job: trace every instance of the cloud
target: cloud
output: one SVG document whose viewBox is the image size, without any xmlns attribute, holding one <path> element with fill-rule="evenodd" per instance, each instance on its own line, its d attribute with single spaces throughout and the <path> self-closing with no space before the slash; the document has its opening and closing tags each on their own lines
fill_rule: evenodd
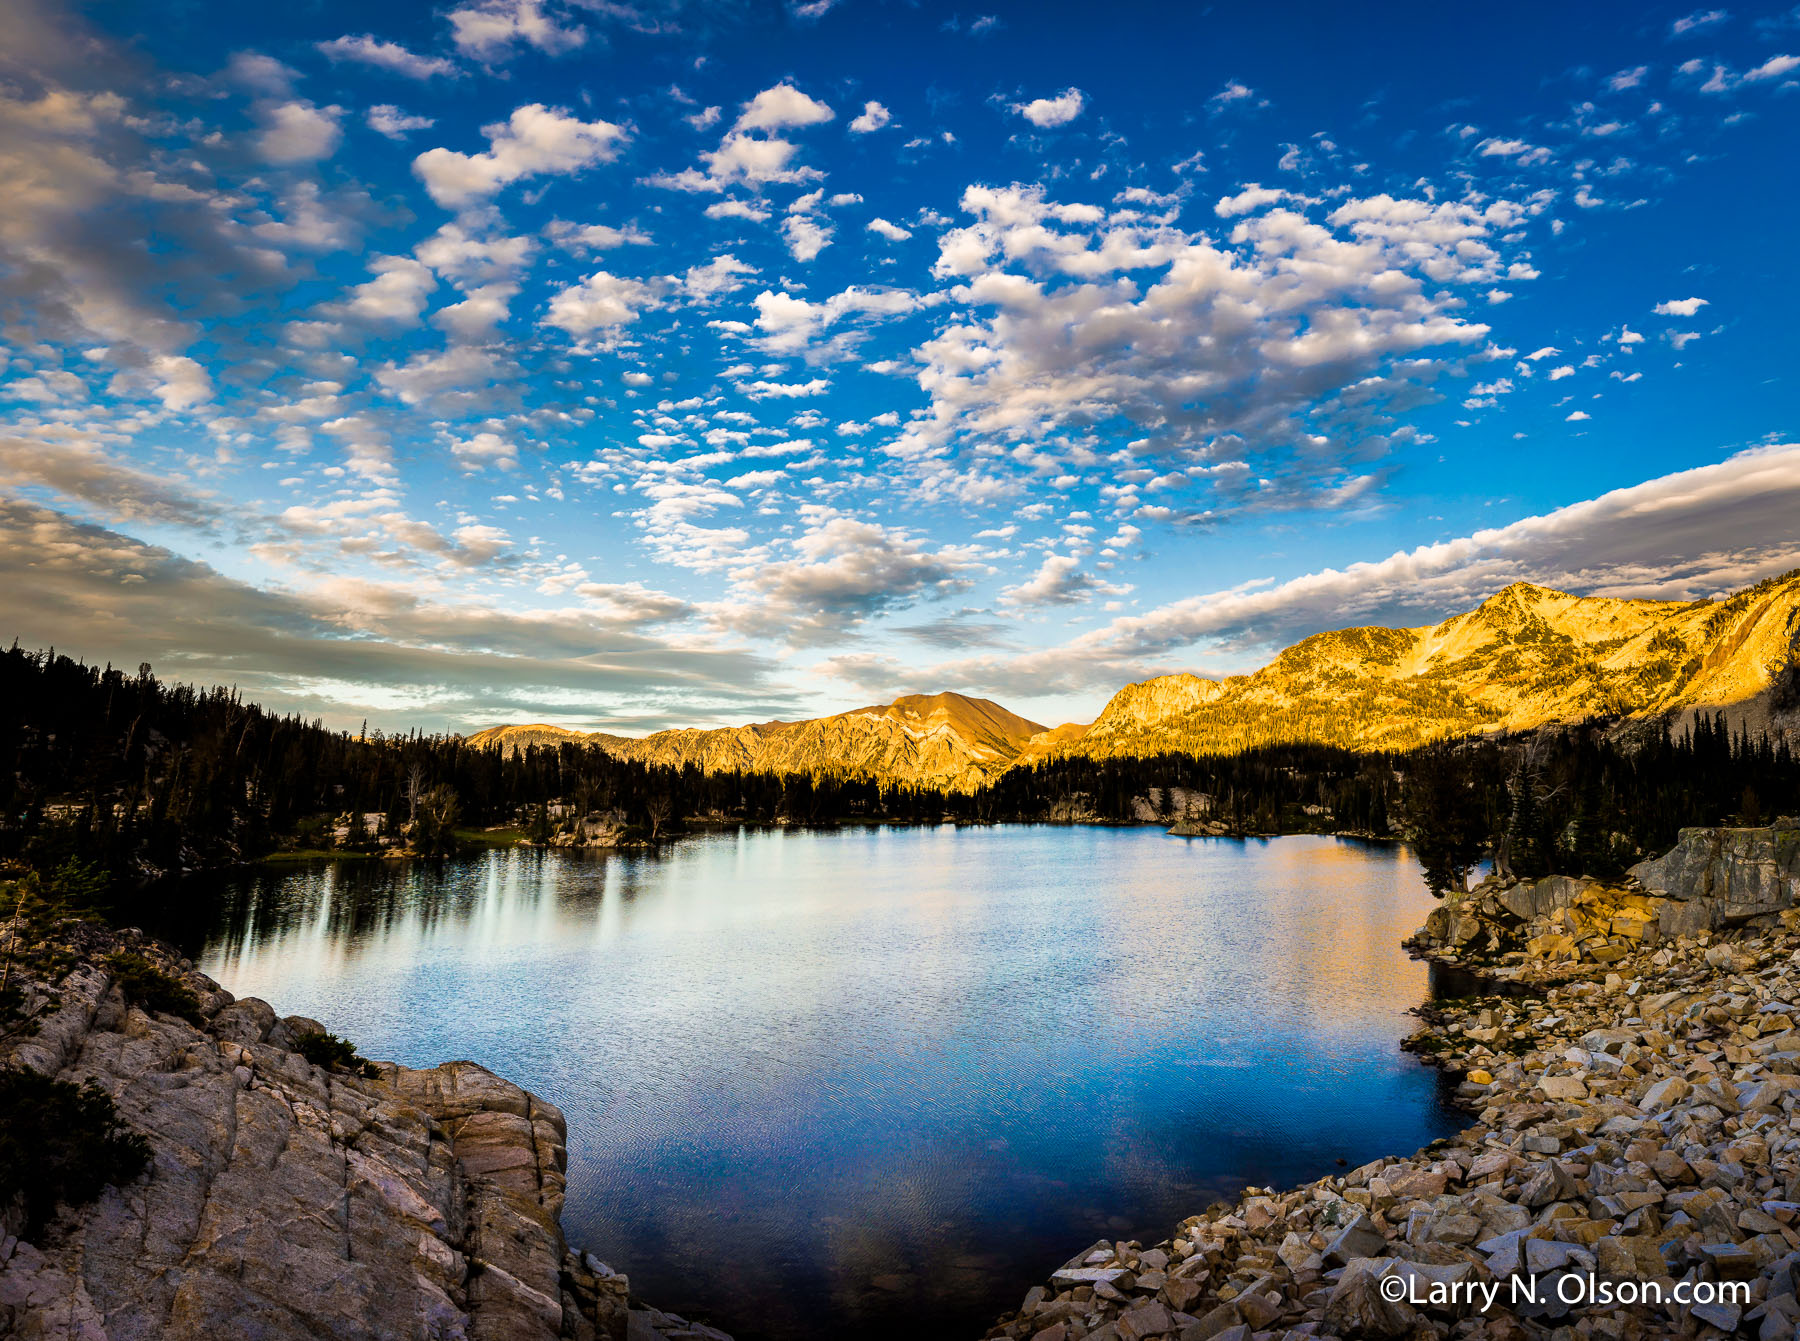
<svg viewBox="0 0 1800 1341">
<path fill-rule="evenodd" d="M 410 257 L 398 256 L 377 256 L 369 262 L 369 269 L 375 277 L 368 282 L 348 289 L 347 300 L 330 308 L 332 314 L 345 318 L 399 327 L 416 325 L 437 282 L 429 267 Z"/>
<path fill-rule="evenodd" d="M 1729 18 L 1728 12 L 1721 10 L 1698 10 L 1672 21 L 1670 32 L 1672 37 L 1682 37 L 1701 30 L 1717 26 Z"/>
<path fill-rule="evenodd" d="M 622 127 L 603 120 L 584 122 L 559 109 L 535 103 L 515 108 L 508 121 L 482 127 L 491 147 L 486 151 L 469 155 L 438 146 L 416 157 L 412 168 L 436 203 L 454 209 L 480 202 L 516 180 L 548 174 L 567 175 L 614 159 L 627 133 Z"/>
<path fill-rule="evenodd" d="M 913 233 L 880 217 L 876 217 L 869 220 L 865 226 L 867 230 L 873 232 L 890 241 L 904 241 L 910 239 Z"/>
<path fill-rule="evenodd" d="M 1122 465 L 1173 459 L 1213 494 L 1213 508 L 1296 506 L 1370 477 L 1331 464 L 1380 453 L 1384 445 L 1373 420 L 1382 405 L 1413 402 L 1438 367 L 1428 355 L 1477 348 L 1489 329 L 1466 316 L 1458 287 L 1483 293 L 1507 271 L 1506 243 L 1534 208 L 1505 200 L 1435 202 L 1380 196 L 1340 200 L 1320 219 L 1290 208 L 1240 218 L 1224 239 L 1051 200 L 1041 187 L 969 187 L 961 203 L 974 222 L 941 235 L 935 274 L 952 281 L 959 307 L 915 353 L 930 412 L 910 424 L 888 450 L 920 465 L 991 446 L 1055 448 L 1100 430 L 1131 443 Z M 1114 494 L 1122 510 L 1142 503 L 1133 490 Z M 1295 453 L 1312 464 L 1297 473 Z"/>
<path fill-rule="evenodd" d="M 734 126 L 735 131 L 768 131 L 809 126 L 831 121 L 835 114 L 830 107 L 783 82 L 762 91 L 745 105 Z"/>
<path fill-rule="evenodd" d="M 1068 124 L 1080 116 L 1085 106 L 1085 97 L 1079 89 L 1072 87 L 1052 98 L 1038 98 L 1025 103 L 1013 105 L 1012 110 L 1038 128 L 1052 128 Z"/>
<path fill-rule="evenodd" d="M 1771 57 L 1761 64 L 1745 72 L 1742 77 L 1744 82 L 1760 82 L 1783 77 L 1800 67 L 1800 56 L 1789 54 L 1782 54 Z"/>
<path fill-rule="evenodd" d="M 518 465 L 518 449 L 512 441 L 496 433 L 483 431 L 464 439 L 453 439 L 450 444 L 451 451 L 459 465 L 466 470 L 477 470 L 490 466 L 503 470 L 512 470 Z"/>
<path fill-rule="evenodd" d="M 709 302 L 718 297 L 741 288 L 749 277 L 757 273 L 756 267 L 742 261 L 727 252 L 715 257 L 709 262 L 692 266 L 685 273 L 680 282 L 682 290 L 687 297 L 698 302 Z"/>
<path fill-rule="evenodd" d="M 1640 86 L 1644 81 L 1648 73 L 1648 66 L 1638 66 L 1616 72 L 1606 80 L 1608 90 L 1615 92 L 1621 92 Z"/>
<path fill-rule="evenodd" d="M 453 10 L 448 14 L 455 46 L 465 55 L 491 65 L 509 59 L 522 44 L 553 56 L 579 47 L 585 42 L 586 32 L 578 26 L 562 26 L 546 14 L 540 0 L 487 0 L 481 3 Z"/>
<path fill-rule="evenodd" d="M 1248 86 L 1240 82 L 1233 80 L 1228 82 L 1208 100 L 1211 109 L 1216 113 L 1235 103 L 1254 99 L 1254 91 Z"/>
<path fill-rule="evenodd" d="M 259 113 L 262 128 L 256 139 L 257 150 L 267 162 L 283 165 L 318 161 L 330 157 L 341 142 L 343 132 L 339 123 L 343 110 L 336 106 L 320 107 L 304 100 L 264 104 Z"/>
<path fill-rule="evenodd" d="M 1669 300 L 1658 303 L 1653 310 L 1656 315 L 1690 317 L 1697 313 L 1700 307 L 1708 305 L 1708 300 L 1701 298 L 1691 297 L 1685 299 Z"/>
<path fill-rule="evenodd" d="M 782 233 L 791 254 L 797 261 L 808 262 L 814 259 L 825 247 L 830 245 L 834 230 L 830 224 L 810 214 L 789 214 L 783 220 Z"/>
<path fill-rule="evenodd" d="M 1549 161 L 1553 155 L 1549 149 L 1516 139 L 1490 138 L 1480 142 L 1477 148 L 1481 157 L 1505 157 L 1513 160 L 1516 165 L 1521 167 L 1538 165 Z"/>
<path fill-rule="evenodd" d="M 1800 545 L 1790 521 L 1800 508 L 1800 443 L 1747 450 L 1719 463 L 1660 477 L 1517 522 L 1337 569 L 1329 568 L 1277 583 L 1254 583 L 1177 600 L 1144 614 L 1123 617 L 1054 648 L 1012 655 L 962 658 L 934 666 L 923 674 L 933 682 L 992 692 L 1044 693 L 1073 689 L 1111 691 L 1124 681 L 1181 668 L 1168 658 L 1201 644 L 1213 655 L 1268 653 L 1314 632 L 1373 622 L 1404 626 L 1431 622 L 1472 606 L 1513 581 L 1524 580 L 1580 594 L 1685 601 L 1717 596 L 1800 565 Z"/>
<path fill-rule="evenodd" d="M 1124 588 L 1103 582 L 1080 570 L 1080 561 L 1075 556 L 1048 554 L 1034 575 L 1026 581 L 1003 590 L 999 599 L 1002 605 L 1025 608 L 1076 604 L 1097 594 L 1112 595 L 1120 594 Z"/>
<path fill-rule="evenodd" d="M 1591 420 L 1591 416 L 1587 411 L 1576 410 L 1566 416 L 1566 422 L 1578 422 Z"/>
<path fill-rule="evenodd" d="M 758 636 L 779 636 L 796 646 L 829 645 L 878 615 L 966 589 L 975 561 L 969 553 L 952 547 L 933 552 L 924 541 L 899 530 L 837 514 L 831 509 L 806 504 L 801 510 L 808 529 L 791 545 L 795 558 L 732 570 L 733 597 L 711 608 L 712 617 L 719 626 Z"/>
<path fill-rule="evenodd" d="M 557 245 L 577 254 L 586 254 L 593 251 L 608 250 L 628 245 L 650 245 L 652 237 L 632 224 L 622 228 L 601 224 L 579 225 L 563 220 L 554 220 L 545 228 L 545 233 Z"/>
<path fill-rule="evenodd" d="M 316 44 L 319 50 L 334 61 L 349 61 L 370 66 L 415 79 L 426 79 L 436 76 L 452 76 L 458 73 L 456 65 L 446 58 L 422 56 L 397 43 L 379 39 L 369 34 L 358 36 L 348 35 Z"/>
<path fill-rule="evenodd" d="M 605 333 L 600 342 L 603 347 L 609 339 L 616 339 L 620 329 L 635 322 L 643 310 L 657 302 L 656 289 L 642 281 L 615 276 L 605 271 L 597 271 L 578 283 L 558 291 L 551 298 L 544 322 L 577 337 L 593 336 L 597 332 Z"/>
<path fill-rule="evenodd" d="M 852 133 L 865 134 L 879 130 L 891 124 L 892 118 L 890 110 L 878 101 L 870 100 L 865 102 L 863 112 L 851 121 L 848 128 Z"/>
<path fill-rule="evenodd" d="M 367 114 L 367 124 L 378 133 L 396 141 L 404 139 L 412 131 L 427 129 L 435 125 L 435 119 L 409 114 L 393 104 L 379 104 L 370 107 Z"/>
<path fill-rule="evenodd" d="M 687 724 L 714 714 L 766 717 L 794 703 L 767 689 L 770 661 L 696 637 L 688 643 L 644 633 L 648 624 L 685 615 L 686 603 L 633 584 L 578 583 L 560 606 L 541 608 L 442 600 L 405 585 L 339 578 L 299 592 L 262 590 L 168 551 L 30 503 L 0 499 L 0 622 L 27 646 L 54 646 L 92 662 L 153 663 L 162 678 L 238 686 L 247 697 L 276 711 L 293 711 L 353 730 L 362 718 L 392 721 L 397 711 L 428 729 L 471 730 L 501 721 L 588 714 L 594 701 L 631 702 L 638 729 Z M 454 545 L 465 553 L 497 552 L 504 542 L 488 528 L 467 526 Z"/>
</svg>

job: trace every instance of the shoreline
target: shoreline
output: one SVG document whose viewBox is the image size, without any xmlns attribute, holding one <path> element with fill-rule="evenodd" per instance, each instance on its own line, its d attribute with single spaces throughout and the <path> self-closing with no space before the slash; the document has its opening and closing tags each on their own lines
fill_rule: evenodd
<svg viewBox="0 0 1800 1341">
<path fill-rule="evenodd" d="M 726 1332 L 654 1308 L 631 1295 L 629 1279 L 566 1241 L 561 1224 L 566 1178 L 567 1121 L 557 1107 L 470 1060 L 416 1069 L 333 1051 L 323 1024 L 226 991 L 168 945 L 138 932 L 65 918 L 23 943 L 12 973 L 34 1027 L 0 1034 L 0 1063 L 57 1083 L 97 1086 L 144 1144 L 146 1171 L 75 1206 L 58 1201 L 38 1227 L 27 1203 L 0 1204 L 0 1334 L 88 1341 L 147 1335 L 189 1341 L 254 1332 L 270 1341 L 458 1337 L 471 1341 L 731 1341 Z"/>
<path fill-rule="evenodd" d="M 1531 939 L 1537 953 L 1504 948 L 1537 925 L 1522 917 L 1500 931 L 1492 958 L 1414 943 L 1415 956 L 1460 972 L 1491 971 L 1496 992 L 1420 1006 L 1421 1026 L 1401 1046 L 1458 1082 L 1454 1101 L 1473 1121 L 1455 1136 L 1284 1191 L 1253 1187 L 1184 1221 L 1160 1244 L 1100 1241 L 1072 1257 L 984 1334 L 991 1341 L 1267 1341 L 1303 1337 L 1639 1340 L 1656 1337 L 1724 1337 L 1746 1327 L 1768 1341 L 1789 1341 L 1800 1318 L 1800 994 L 1800 873 L 1779 829 L 1760 831 L 1779 843 L 1776 876 L 1789 882 L 1775 908 L 1761 867 L 1718 865 L 1719 840 L 1691 889 L 1676 890 L 1677 916 L 1694 916 L 1690 898 L 1754 885 L 1759 912 L 1728 927 L 1650 938 L 1619 954 L 1604 935 L 1568 946 Z M 1611 896 L 1619 891 L 1588 881 L 1581 892 Z"/>
</svg>

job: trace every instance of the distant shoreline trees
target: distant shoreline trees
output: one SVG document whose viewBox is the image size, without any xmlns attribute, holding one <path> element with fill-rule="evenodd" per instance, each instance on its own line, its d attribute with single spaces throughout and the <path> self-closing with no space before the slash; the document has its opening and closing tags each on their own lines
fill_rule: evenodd
<svg viewBox="0 0 1800 1341">
<path fill-rule="evenodd" d="M 593 745 L 566 742 L 507 753 L 448 735 L 349 734 L 243 702 L 235 691 L 162 684 L 145 665 L 134 675 L 14 647 L 0 654 L 0 859 L 49 888 L 133 887 L 166 875 L 233 864 L 282 849 L 326 847 L 370 852 L 402 840 L 416 853 L 451 853 L 477 828 L 503 826 L 541 844 L 597 821 L 628 840 L 656 843 L 689 823 L 972 822 L 1021 821 L 1188 822 L 1207 832 L 1246 834 L 1328 832 L 1411 839 L 1436 893 L 1455 893 L 1484 856 L 1522 877 L 1557 872 L 1606 876 L 1673 842 L 1680 827 L 1800 811 L 1800 768 L 1785 743 L 1756 738 L 1703 715 L 1678 735 L 1663 723 L 1594 723 L 1510 739 L 1477 738 L 1393 753 L 1358 753 L 1326 745 L 1271 745 L 1228 755 L 1058 756 L 1011 769 L 977 791 L 951 792 L 852 774 L 711 773 L 620 759 Z"/>
</svg>

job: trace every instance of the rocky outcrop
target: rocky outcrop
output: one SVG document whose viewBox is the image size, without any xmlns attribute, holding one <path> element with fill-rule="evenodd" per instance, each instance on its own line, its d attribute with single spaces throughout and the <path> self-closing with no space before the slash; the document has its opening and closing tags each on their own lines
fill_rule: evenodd
<svg viewBox="0 0 1800 1341">
<path fill-rule="evenodd" d="M 130 1186 L 109 1187 L 91 1205 L 63 1209 L 31 1243 L 18 1240 L 18 1221 L 0 1233 L 0 1335 L 90 1341 L 254 1336 L 271 1340 L 596 1341 L 600 1338 L 719 1338 L 723 1334 L 629 1304 L 627 1279 L 565 1245 L 559 1221 L 564 1195 L 566 1124 L 557 1108 L 469 1061 L 419 1071 L 387 1064 L 370 1077 L 311 1064 L 296 1049 L 318 1022 L 278 1015 L 266 1002 L 234 998 L 162 948 L 136 935 L 65 925 L 42 961 L 58 971 L 27 979 L 27 1007 L 39 1010 L 37 1032 L 0 1050 L 0 1060 L 73 1082 L 93 1081 L 112 1096 L 124 1121 L 150 1141 L 151 1168 Z M 128 1002 L 108 962 L 120 948 L 143 956 L 196 993 L 197 1024 Z"/>
<path fill-rule="evenodd" d="M 1409 1156 L 1385 1159 L 1287 1191 L 1256 1188 L 1181 1223 L 1169 1239 L 1147 1248 L 1135 1241 L 1101 1241 L 1077 1253 L 986 1334 L 1018 1341 L 1288 1341 L 1300 1337 L 1592 1341 L 1756 1335 L 1766 1341 L 1792 1341 L 1800 1315 L 1800 937 L 1792 908 L 1757 923 L 1633 945 L 1609 965 L 1569 961 L 1532 996 L 1474 998 L 1432 1006 L 1408 1046 L 1457 1078 L 1456 1098 L 1475 1121 L 1457 1136 Z M 1546 887 L 1515 893 L 1515 919 L 1582 907 L 1584 881 Z"/>
<path fill-rule="evenodd" d="M 1682 830 L 1678 845 L 1668 853 L 1632 867 L 1625 881 L 1611 882 L 1557 875 L 1534 881 L 1485 880 L 1465 897 L 1451 899 L 1434 909 L 1410 946 L 1426 957 L 1446 962 L 1478 962 L 1488 972 L 1502 977 L 1539 976 L 1559 966 L 1613 963 L 1639 946 L 1768 918 L 1800 907 L 1800 821 L 1783 819 L 1761 828 L 1693 828 Z"/>
<path fill-rule="evenodd" d="M 1155 678 L 1121 688 L 1082 736 L 1061 749 L 1091 756 L 1147 756 L 1172 751 L 1220 755 L 1276 743 L 1312 741 L 1360 750 L 1405 750 L 1435 739 L 1492 731 L 1517 732 L 1604 715 L 1653 719 L 1695 710 L 1730 709 L 1735 729 L 1747 725 L 1776 737 L 1795 728 L 1793 719 L 1770 714 L 1766 691 L 1800 616 L 1800 570 L 1756 584 L 1721 601 L 1657 601 L 1578 596 L 1522 582 L 1504 588 L 1475 608 L 1430 626 L 1411 628 L 1360 627 L 1318 633 L 1282 651 L 1271 663 L 1251 673 L 1214 680 L 1183 673 Z"/>
<path fill-rule="evenodd" d="M 1630 874 L 1651 893 L 1703 910 L 1708 925 L 1741 921 L 1800 904 L 1800 821 L 1784 819 L 1767 828 L 1693 828 L 1682 830 L 1677 846 L 1668 853 L 1633 867 Z"/>
</svg>

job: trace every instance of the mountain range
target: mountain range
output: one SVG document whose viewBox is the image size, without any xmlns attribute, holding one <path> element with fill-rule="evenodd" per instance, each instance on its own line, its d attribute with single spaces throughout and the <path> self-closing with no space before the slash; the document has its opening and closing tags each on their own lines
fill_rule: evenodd
<svg viewBox="0 0 1800 1341">
<path fill-rule="evenodd" d="M 1093 723 L 1045 728 L 987 700 L 951 693 L 917 695 L 822 718 L 714 729 L 677 729 L 635 738 L 536 725 L 494 727 L 471 736 L 470 744 L 512 749 L 567 740 L 598 745 L 622 757 L 715 770 L 868 773 L 888 780 L 969 789 L 1020 763 L 1055 755 L 1139 756 L 1171 751 L 1216 755 L 1278 742 L 1310 741 L 1358 749 L 1405 749 L 1445 736 L 1516 731 L 1599 716 L 1645 719 L 1692 708 L 1729 708 L 1754 715 L 1800 621 L 1800 569 L 1715 601 L 1665 601 L 1578 596 L 1522 582 L 1504 588 L 1474 608 L 1433 625 L 1413 628 L 1357 627 L 1308 636 L 1253 673 L 1215 679 L 1182 673 L 1154 678 L 1120 688 Z"/>
</svg>

